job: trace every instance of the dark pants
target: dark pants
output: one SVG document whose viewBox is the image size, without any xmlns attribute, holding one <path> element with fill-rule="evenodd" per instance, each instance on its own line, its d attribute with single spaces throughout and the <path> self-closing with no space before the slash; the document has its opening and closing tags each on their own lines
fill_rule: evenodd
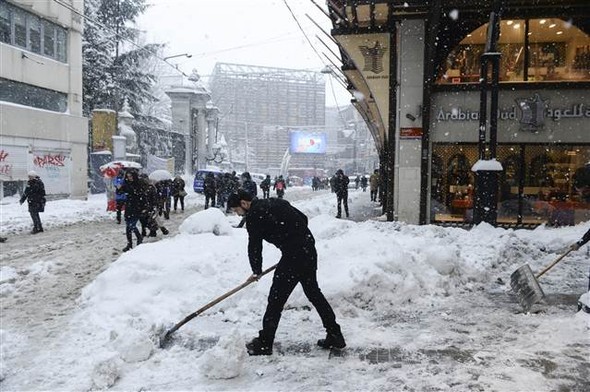
<svg viewBox="0 0 590 392">
<path fill-rule="evenodd" d="M 159 202 L 159 215 L 165 214 L 164 215 L 164 219 L 169 219 L 170 212 L 171 206 L 171 198 L 169 197 L 162 197 Z"/>
<path fill-rule="evenodd" d="M 116 203 L 116 219 L 118 223 L 121 223 L 121 218 L 123 206 L 124 206 L 125 202 L 124 200 L 117 200 Z"/>
<path fill-rule="evenodd" d="M 34 231 L 39 231 L 43 230 L 41 221 L 39 213 L 39 211 L 33 210 L 29 210 L 33 223 L 34 227 L 33 228 Z"/>
<path fill-rule="evenodd" d="M 269 294 L 267 307 L 263 319 L 263 328 L 260 332 L 260 337 L 263 342 L 267 344 L 272 345 L 285 303 L 299 282 L 302 286 L 304 293 L 308 299 L 316 309 L 322 321 L 324 327 L 328 333 L 340 333 L 340 327 L 336 322 L 334 311 L 322 293 L 318 285 L 315 268 L 293 268 L 287 264 L 280 262 L 274 274 L 273 281 Z"/>
<path fill-rule="evenodd" d="M 268 199 L 270 196 L 270 189 L 262 189 L 263 191 L 263 197 L 264 199 Z"/>
<path fill-rule="evenodd" d="M 126 236 L 128 244 L 132 245 L 132 234 L 135 233 L 137 239 L 140 240 L 141 236 L 139 231 L 137 227 L 137 223 L 139 219 L 138 217 L 125 217 L 126 229 Z"/>
<path fill-rule="evenodd" d="M 176 195 L 174 197 L 174 211 L 178 210 L 177 209 L 177 205 L 179 200 L 180 200 L 181 210 L 184 211 L 184 196 Z"/>
<path fill-rule="evenodd" d="M 348 203 L 348 194 L 347 192 L 342 194 L 337 193 L 337 217 L 341 217 L 341 214 L 342 204 L 344 205 L 344 209 L 347 217 L 349 216 Z"/>
<path fill-rule="evenodd" d="M 371 201 L 377 201 L 377 195 L 378 191 L 376 188 L 375 190 L 371 189 L 370 192 Z"/>
<path fill-rule="evenodd" d="M 212 194 L 205 194 L 205 207 L 203 208 L 207 209 L 209 206 L 209 202 L 211 207 L 215 207 L 215 195 L 214 193 Z"/>
</svg>

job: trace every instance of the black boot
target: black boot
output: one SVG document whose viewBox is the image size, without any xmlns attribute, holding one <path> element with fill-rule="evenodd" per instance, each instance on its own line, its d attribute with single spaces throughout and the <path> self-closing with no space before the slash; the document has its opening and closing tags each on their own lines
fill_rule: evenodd
<svg viewBox="0 0 590 392">
<path fill-rule="evenodd" d="M 326 338 L 318 340 L 317 345 L 323 348 L 328 349 L 334 348 L 341 349 L 346 347 L 345 340 L 341 332 L 339 327 L 331 332 L 327 332 Z"/>
<path fill-rule="evenodd" d="M 157 234 L 156 230 L 151 229 L 149 235 L 149 237 L 156 237 L 157 235 Z"/>
<path fill-rule="evenodd" d="M 169 230 L 166 228 L 162 226 L 160 228 L 162 232 L 164 235 L 168 235 L 169 234 Z"/>
<path fill-rule="evenodd" d="M 122 249 L 124 250 L 121 251 L 125 252 L 130 251 L 128 250 L 132 249 L 132 243 L 128 243 L 126 247 Z"/>
<path fill-rule="evenodd" d="M 139 230 L 135 230 L 135 234 L 137 239 L 137 245 L 140 245 L 143 241 L 143 237 L 144 236 L 140 235 Z"/>
<path fill-rule="evenodd" d="M 262 338 L 257 337 L 250 342 L 246 344 L 246 347 L 249 355 L 253 356 L 264 355 L 272 355 L 272 343 L 265 342 Z"/>
</svg>

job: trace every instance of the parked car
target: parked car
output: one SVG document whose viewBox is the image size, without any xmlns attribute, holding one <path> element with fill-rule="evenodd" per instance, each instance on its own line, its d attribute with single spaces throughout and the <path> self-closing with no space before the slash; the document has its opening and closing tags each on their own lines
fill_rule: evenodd
<svg viewBox="0 0 590 392">
<path fill-rule="evenodd" d="M 204 169 L 202 170 L 198 170 L 195 175 L 193 185 L 193 190 L 197 193 L 203 193 L 204 187 L 204 180 L 207 174 L 209 173 L 213 173 L 216 178 L 221 174 L 224 173 L 220 170 L 214 169 Z"/>
</svg>

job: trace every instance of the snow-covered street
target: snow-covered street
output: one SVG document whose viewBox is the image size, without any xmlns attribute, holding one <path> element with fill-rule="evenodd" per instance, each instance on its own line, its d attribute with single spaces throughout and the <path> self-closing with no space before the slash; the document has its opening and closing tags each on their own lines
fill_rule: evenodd
<svg viewBox="0 0 590 392">
<path fill-rule="evenodd" d="M 190 191 L 185 214 L 172 214 L 168 225 L 172 232 L 121 255 L 124 238 L 123 230 L 105 210 L 104 195 L 93 195 L 87 202 L 67 200 L 49 202 L 43 217 L 46 233 L 29 235 L 30 219 L 25 208 L 6 198 L 2 208 L 2 234 L 10 238 L 1 245 L 0 296 L 2 306 L 0 387 L 3 391 L 172 390 L 397 390 L 420 391 L 585 391 L 590 389 L 590 315 L 576 310 L 577 298 L 588 290 L 589 246 L 572 253 L 539 280 L 547 296 L 545 302 L 534 306 L 531 313 L 525 315 L 509 290 L 510 273 L 527 262 L 535 272 L 552 262 L 590 227 L 589 221 L 576 227 L 503 230 L 483 224 L 470 230 L 401 224 L 367 219 L 380 210 L 363 191 L 350 190 L 351 220 L 335 219 L 335 196 L 328 191 L 313 192 L 304 187 L 288 189 L 286 198 L 309 216 L 319 255 L 318 280 L 343 329 L 348 346 L 340 356 L 318 349 L 314 342 L 325 335 L 318 316 L 298 287 L 287 303 L 277 334 L 272 357 L 248 357 L 244 345 L 259 330 L 271 279 L 269 275 L 212 308 L 177 331 L 170 349 L 158 348 L 160 334 L 203 305 L 244 282 L 251 273 L 247 259 L 247 230 L 234 228 L 240 219 L 214 208 L 202 212 L 203 198 Z M 277 262 L 280 251 L 265 243 L 264 268 Z"/>
</svg>

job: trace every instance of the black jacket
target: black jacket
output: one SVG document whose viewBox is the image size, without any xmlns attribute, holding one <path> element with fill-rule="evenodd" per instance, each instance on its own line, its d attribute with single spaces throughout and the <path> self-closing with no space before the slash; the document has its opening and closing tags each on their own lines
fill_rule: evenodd
<svg viewBox="0 0 590 392">
<path fill-rule="evenodd" d="M 582 246 L 589 242 L 590 242 L 590 228 L 584 235 L 581 240 L 577 242 L 579 246 Z"/>
<path fill-rule="evenodd" d="M 133 173 L 133 181 L 128 181 L 126 180 L 124 185 L 120 188 L 122 192 L 127 193 L 127 199 L 125 207 L 125 212 L 124 214 L 125 218 L 139 218 L 143 209 L 145 208 L 146 201 L 145 200 L 145 189 L 141 181 L 138 177 L 137 174 Z"/>
<path fill-rule="evenodd" d="M 317 257 L 314 238 L 307 225 L 309 220 L 303 213 L 282 199 L 271 198 L 262 200 L 254 199 L 246 216 L 246 223 L 249 236 L 248 253 L 251 267 L 254 274 L 260 274 L 262 270 L 262 245 L 264 240 L 276 246 L 281 250 L 283 255 L 279 263 L 288 263 L 292 268 L 301 269 L 308 268 L 317 269 Z"/>
<path fill-rule="evenodd" d="M 28 208 L 30 212 L 44 212 L 45 203 L 46 199 L 45 198 L 46 194 L 44 184 L 40 178 L 36 177 L 28 180 L 27 186 L 24 191 L 20 200 L 22 204 L 26 199 L 28 202 Z"/>
<path fill-rule="evenodd" d="M 185 187 L 185 181 L 181 178 L 175 178 L 172 183 L 172 196 L 180 196 L 182 190 L 183 191 Z"/>
<path fill-rule="evenodd" d="M 343 175 L 337 175 L 335 176 L 334 185 L 334 190 L 337 195 L 342 196 L 348 194 L 348 189 L 349 179 L 347 176 Z"/>
</svg>

